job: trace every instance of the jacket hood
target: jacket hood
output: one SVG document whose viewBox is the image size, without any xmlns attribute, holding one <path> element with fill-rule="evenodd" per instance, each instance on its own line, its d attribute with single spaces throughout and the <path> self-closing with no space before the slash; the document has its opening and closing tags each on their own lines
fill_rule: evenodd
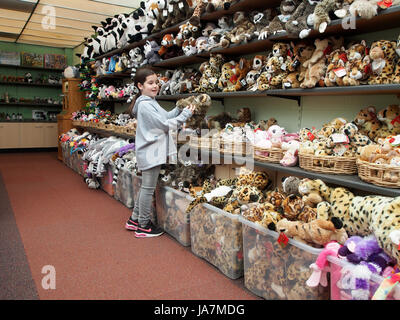
<svg viewBox="0 0 400 320">
<path fill-rule="evenodd" d="M 136 119 L 138 110 L 138 104 L 143 101 L 150 101 L 148 102 L 154 101 L 154 99 L 150 97 L 145 95 L 141 95 L 136 99 L 132 113 L 132 114 Z"/>
</svg>

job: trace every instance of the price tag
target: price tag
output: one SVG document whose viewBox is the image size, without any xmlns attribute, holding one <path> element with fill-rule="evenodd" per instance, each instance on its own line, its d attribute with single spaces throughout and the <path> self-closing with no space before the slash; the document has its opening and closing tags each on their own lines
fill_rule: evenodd
<svg viewBox="0 0 400 320">
<path fill-rule="evenodd" d="M 315 139 L 315 135 L 313 133 L 309 132 L 308 131 L 307 135 L 310 141 L 313 141 Z"/>
<path fill-rule="evenodd" d="M 192 89 L 192 84 L 189 80 L 187 83 L 187 89 L 190 90 Z"/>
<path fill-rule="evenodd" d="M 247 84 L 247 83 L 245 79 L 241 79 L 240 82 L 242 86 L 246 86 Z"/>
<path fill-rule="evenodd" d="M 164 9 L 163 12 L 163 16 L 166 17 L 168 16 L 168 11 Z"/>
<path fill-rule="evenodd" d="M 215 85 L 217 83 L 217 79 L 215 78 L 211 78 L 210 81 L 210 83 Z"/>
<path fill-rule="evenodd" d="M 377 3 L 380 8 L 385 9 L 391 7 L 393 3 L 393 0 L 385 0 L 381 1 Z"/>
<path fill-rule="evenodd" d="M 342 77 L 346 75 L 346 69 L 344 67 L 340 67 L 338 68 L 337 68 L 333 70 L 336 76 L 341 78 Z"/>
<path fill-rule="evenodd" d="M 185 6 L 184 5 L 181 1 L 178 5 L 179 9 L 181 9 Z"/>
<path fill-rule="evenodd" d="M 286 247 L 287 243 L 288 245 L 289 239 L 283 232 L 281 232 L 277 240 L 277 241 L 281 246 L 282 247 Z"/>
<path fill-rule="evenodd" d="M 338 133 L 335 133 L 331 135 L 331 137 L 332 141 L 337 144 L 344 143 L 348 144 L 349 143 L 349 139 L 347 135 Z"/>
<path fill-rule="evenodd" d="M 168 10 L 171 14 L 173 11 L 173 6 L 174 5 L 170 4 L 168 6 Z"/>
</svg>

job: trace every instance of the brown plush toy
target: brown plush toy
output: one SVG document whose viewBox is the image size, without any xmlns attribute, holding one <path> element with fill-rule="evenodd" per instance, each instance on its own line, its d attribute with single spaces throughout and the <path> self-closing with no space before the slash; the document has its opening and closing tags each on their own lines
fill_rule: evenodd
<svg viewBox="0 0 400 320">
<path fill-rule="evenodd" d="M 329 44 L 329 39 L 325 39 L 321 40 L 317 38 L 314 42 L 315 48 L 316 48 L 311 58 L 304 62 L 303 65 L 306 69 L 304 80 L 299 87 L 304 88 L 312 88 L 316 86 L 316 85 L 325 73 L 326 67 L 326 55 L 329 54 L 328 48 Z"/>
<path fill-rule="evenodd" d="M 279 233 L 284 233 L 286 236 L 298 241 L 323 246 L 331 241 L 336 241 L 342 244 L 346 241 L 348 237 L 341 221 L 337 218 L 332 218 L 332 220 L 330 221 L 318 219 L 313 220 L 307 223 L 300 221 L 291 221 L 284 219 L 279 220 L 275 226 L 275 230 Z M 274 228 L 271 224 L 269 228 Z"/>
<path fill-rule="evenodd" d="M 367 135 L 370 139 L 374 141 L 377 135 L 378 131 L 381 127 L 382 125 L 380 121 L 378 120 L 376 112 L 376 108 L 373 106 L 368 106 L 367 108 L 361 109 L 354 119 L 354 123 L 356 124 L 358 128 L 358 132 L 362 134 Z"/>
<path fill-rule="evenodd" d="M 205 94 L 201 94 L 196 96 L 191 96 L 187 98 L 181 99 L 177 101 L 176 105 L 180 110 L 192 104 L 196 106 L 196 108 L 192 117 L 186 121 L 186 128 L 197 129 L 201 127 L 201 123 L 203 122 L 206 115 L 211 105 L 211 99 L 209 95 Z"/>
</svg>

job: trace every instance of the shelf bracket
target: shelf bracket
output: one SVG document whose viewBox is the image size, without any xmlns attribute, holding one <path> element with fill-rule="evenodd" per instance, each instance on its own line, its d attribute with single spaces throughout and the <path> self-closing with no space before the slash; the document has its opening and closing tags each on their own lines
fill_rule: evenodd
<svg viewBox="0 0 400 320">
<path fill-rule="evenodd" d="M 267 96 L 274 97 L 285 99 L 293 100 L 297 101 L 297 104 L 299 108 L 301 105 L 301 96 L 297 96 L 281 95 L 277 95 L 273 94 L 271 95 L 267 94 L 269 95 Z"/>
</svg>

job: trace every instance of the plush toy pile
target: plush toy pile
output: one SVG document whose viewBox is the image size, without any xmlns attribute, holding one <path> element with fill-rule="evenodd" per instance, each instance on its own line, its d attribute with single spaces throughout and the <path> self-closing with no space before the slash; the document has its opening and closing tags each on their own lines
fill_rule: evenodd
<svg viewBox="0 0 400 320">
<path fill-rule="evenodd" d="M 326 124 L 324 124 L 320 130 L 304 128 L 300 130 L 300 139 L 301 141 L 299 151 L 300 154 L 307 154 L 323 156 L 335 156 L 355 158 L 360 154 L 360 148 L 367 145 L 373 144 L 369 137 L 358 132 L 358 126 L 353 122 L 349 122 L 343 118 L 336 118 Z"/>
</svg>

